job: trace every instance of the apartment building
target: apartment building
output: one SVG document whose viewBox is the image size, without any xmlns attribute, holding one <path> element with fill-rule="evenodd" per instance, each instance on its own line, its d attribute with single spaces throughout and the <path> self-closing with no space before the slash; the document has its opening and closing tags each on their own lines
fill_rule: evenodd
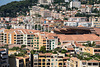
<svg viewBox="0 0 100 67">
<path fill-rule="evenodd" d="M 77 27 L 81 25 L 81 26 L 86 27 L 91 27 L 92 23 L 90 22 L 81 22 L 69 21 L 64 21 L 64 25 L 67 26 L 73 26 Z"/>
<path fill-rule="evenodd" d="M 0 49 L 0 67 L 8 67 L 9 66 L 8 61 L 8 50 L 6 49 Z"/>
<path fill-rule="evenodd" d="M 71 21 L 82 22 L 86 22 L 87 20 L 87 18 L 85 17 L 71 17 L 67 19 L 69 20 L 67 21 Z"/>
<path fill-rule="evenodd" d="M 6 29 L 2 28 L 0 30 L 0 43 L 3 43 L 3 30 L 4 30 Z"/>
<path fill-rule="evenodd" d="M 90 47 L 81 46 L 79 47 L 80 51 L 79 49 L 80 52 L 85 52 L 89 53 L 93 55 L 98 54 L 100 54 L 100 48 L 96 48 Z"/>
<path fill-rule="evenodd" d="M 93 5 L 81 5 L 81 8 L 78 10 L 81 10 L 81 12 L 86 13 L 91 13 L 93 9 Z"/>
<path fill-rule="evenodd" d="M 51 50 L 57 47 L 58 43 L 58 36 L 55 34 L 45 32 L 41 32 L 37 30 L 22 29 L 13 29 L 7 30 L 9 29 L 5 29 L 1 30 L 1 33 L 3 33 L 1 37 L 2 37 L 1 42 L 1 43 L 8 44 L 14 44 L 21 45 L 25 45 L 33 47 L 34 50 L 40 50 L 41 46 L 46 46 L 46 50 Z"/>
<path fill-rule="evenodd" d="M 34 50 L 41 50 L 39 49 L 43 46 L 46 46 L 46 40 L 43 34 L 39 33 L 35 33 L 35 36 L 33 42 L 34 42 L 33 46 Z"/>
<path fill-rule="evenodd" d="M 51 50 L 55 49 L 58 45 L 58 36 L 55 34 L 49 33 L 47 34 L 46 35 L 46 42 L 47 40 L 46 46 L 46 50 Z"/>
<path fill-rule="evenodd" d="M 92 27 L 100 28 L 100 17 L 90 17 L 89 20 L 90 21 L 92 22 Z"/>
<path fill-rule="evenodd" d="M 70 8 L 76 7 L 74 8 L 80 8 L 81 6 L 81 2 L 79 1 L 71 1 L 70 4 Z"/>
<path fill-rule="evenodd" d="M 72 57 L 72 58 L 71 57 L 69 63 L 67 63 L 68 67 L 99 67 L 99 61 L 96 60 L 89 60 L 88 62 L 87 60 L 81 60 L 75 57 Z M 68 62 L 68 61 L 67 62 Z"/>
<path fill-rule="evenodd" d="M 30 60 L 28 56 L 23 56 L 25 57 L 9 57 L 9 62 L 10 66 L 8 67 L 30 67 Z"/>
<path fill-rule="evenodd" d="M 6 29 L 5 31 L 4 29 L 4 43 L 7 44 L 13 44 L 26 45 L 33 45 L 33 40 L 35 31 L 36 32 L 40 32 L 35 30 L 21 29 L 9 29 L 11 30 Z"/>
<path fill-rule="evenodd" d="M 34 50 L 40 50 L 41 46 L 46 46 L 46 50 L 52 50 L 56 48 L 58 44 L 58 36 L 55 34 L 44 32 L 40 32 L 42 33 L 35 33 L 35 37 L 33 42 L 35 43 L 33 44 Z"/>
<path fill-rule="evenodd" d="M 66 62 L 69 58 L 70 57 L 65 57 L 65 55 L 63 54 L 56 54 L 48 53 L 42 54 L 44 53 L 38 53 L 40 54 L 35 54 L 33 55 L 34 59 L 33 57 L 34 62 L 33 63 L 33 67 L 67 67 Z"/>
</svg>

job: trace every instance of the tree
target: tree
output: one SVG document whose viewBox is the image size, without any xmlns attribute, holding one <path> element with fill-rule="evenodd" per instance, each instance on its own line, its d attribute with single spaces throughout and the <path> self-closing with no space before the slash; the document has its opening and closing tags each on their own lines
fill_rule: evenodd
<svg viewBox="0 0 100 67">
<path fill-rule="evenodd" d="M 32 50 L 31 49 L 31 54 L 33 54 L 37 51 Z"/>
<path fill-rule="evenodd" d="M 83 46 L 92 47 L 94 47 L 96 45 L 95 42 L 90 43 L 92 42 L 91 41 L 87 41 L 87 44 L 83 44 Z"/>
<path fill-rule="evenodd" d="M 40 52 L 46 53 L 46 48 L 47 47 L 43 46 L 40 48 Z"/>
<path fill-rule="evenodd" d="M 61 53 L 66 53 L 68 51 L 64 49 L 63 50 L 62 48 Z"/>
<path fill-rule="evenodd" d="M 99 10 L 96 8 L 91 12 L 95 13 L 99 13 Z"/>
<path fill-rule="evenodd" d="M 29 12 L 29 6 L 32 7 L 30 6 L 37 5 L 35 4 L 39 1 L 37 0 L 23 0 L 21 1 L 17 1 L 19 2 L 15 1 L 14 1 L 10 3 L 9 3 L 6 5 L 0 6 L 0 17 L 16 17 L 20 15 L 26 15 L 26 12 Z"/>
<path fill-rule="evenodd" d="M 26 47 L 26 45 L 21 45 L 21 49 L 22 48 Z"/>
</svg>

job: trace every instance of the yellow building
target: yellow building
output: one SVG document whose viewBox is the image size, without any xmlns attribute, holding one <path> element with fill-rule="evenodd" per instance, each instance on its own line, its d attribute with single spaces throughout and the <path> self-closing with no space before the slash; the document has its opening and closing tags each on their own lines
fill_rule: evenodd
<svg viewBox="0 0 100 67">
<path fill-rule="evenodd" d="M 93 55 L 98 54 L 100 54 L 100 48 L 96 48 L 90 47 L 81 46 L 79 47 L 81 52 L 85 52 L 89 53 Z"/>
<path fill-rule="evenodd" d="M 88 62 L 87 60 L 81 60 L 75 57 L 70 58 L 69 64 L 67 63 L 68 67 L 99 67 L 99 61 L 96 60 L 89 60 Z M 67 62 L 68 62 L 68 61 Z"/>
<path fill-rule="evenodd" d="M 46 53 L 41 53 L 37 54 L 34 54 L 33 57 L 34 57 L 33 60 L 33 66 L 36 67 L 67 67 L 66 63 L 69 58 L 70 57 L 66 57 L 64 56 L 66 55 L 62 54 L 57 55 L 59 54 Z"/>
<path fill-rule="evenodd" d="M 71 58 L 70 59 L 70 67 L 80 67 L 80 60 L 78 58 L 74 57 L 73 57 Z"/>
</svg>

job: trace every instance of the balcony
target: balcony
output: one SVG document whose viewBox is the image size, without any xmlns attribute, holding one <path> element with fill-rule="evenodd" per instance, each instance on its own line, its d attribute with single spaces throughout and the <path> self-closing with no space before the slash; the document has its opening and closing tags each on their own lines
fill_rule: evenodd
<svg viewBox="0 0 100 67">
<path fill-rule="evenodd" d="M 2 58 L 8 58 L 8 56 L 6 55 L 1 55 Z"/>
</svg>

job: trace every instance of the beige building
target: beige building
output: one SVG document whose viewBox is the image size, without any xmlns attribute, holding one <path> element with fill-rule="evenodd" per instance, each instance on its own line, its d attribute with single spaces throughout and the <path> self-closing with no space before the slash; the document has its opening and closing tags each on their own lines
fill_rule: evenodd
<svg viewBox="0 0 100 67">
<path fill-rule="evenodd" d="M 100 28 L 100 17 L 90 17 L 89 20 L 90 21 L 92 22 L 92 27 Z"/>
<path fill-rule="evenodd" d="M 90 61 L 85 60 L 81 60 L 75 57 L 74 57 L 70 58 L 70 60 L 68 64 L 67 62 L 68 66 L 69 67 L 99 67 L 99 61 L 95 60 L 88 60 Z"/>
</svg>

